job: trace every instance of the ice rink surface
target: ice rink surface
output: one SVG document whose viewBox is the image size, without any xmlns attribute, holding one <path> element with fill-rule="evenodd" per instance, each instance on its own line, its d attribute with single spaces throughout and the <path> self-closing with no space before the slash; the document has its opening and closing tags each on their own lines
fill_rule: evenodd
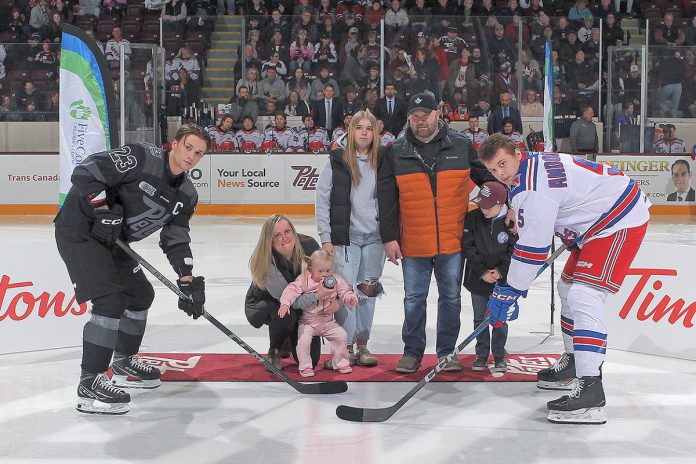
<svg viewBox="0 0 696 464">
<path fill-rule="evenodd" d="M 392 405 L 416 384 L 412 383 L 350 383 L 348 393 L 324 396 L 302 395 L 283 383 L 166 383 L 154 391 L 133 391 L 132 411 L 123 416 L 83 415 L 74 410 L 81 351 L 79 347 L 0 356 L 0 462 L 129 463 L 241 464 L 446 463 L 696 463 L 696 362 L 610 350 L 603 370 L 609 423 L 598 426 L 556 425 L 546 422 L 546 402 L 561 395 L 536 389 L 534 383 L 430 383 L 386 423 L 367 424 L 343 422 L 334 415 L 336 406 L 384 407 Z M 242 303 L 250 281 L 247 266 L 263 218 L 196 217 L 192 225 L 195 274 L 207 277 L 207 310 L 258 351 L 265 354 L 268 348 L 267 328 L 255 329 L 246 322 Z M 176 308 L 176 295 L 151 277 L 157 293 L 142 348 L 143 352 L 198 352 L 241 353 L 245 352 L 203 318 L 193 321 Z M 556 335 L 544 341 L 549 328 L 550 278 L 546 273 L 538 279 L 521 305 L 521 318 L 511 323 L 507 348 L 510 353 L 562 353 L 557 301 Z M 387 262 L 383 281 L 387 295 L 378 301 L 370 347 L 373 353 L 401 353 L 402 289 L 401 269 Z M 0 247 L 54 240 L 49 217 L 0 217 Z M 648 229 L 647 241 L 696 245 L 696 220 L 657 218 Z M 176 277 L 153 237 L 132 247 L 172 280 Z M 472 331 L 472 312 L 469 294 L 463 290 L 460 341 Z M 428 353 L 434 352 L 436 292 L 433 279 L 429 300 Z M 313 218 L 296 219 L 299 231 L 316 236 Z M 473 353 L 473 342 L 464 352 Z"/>
</svg>

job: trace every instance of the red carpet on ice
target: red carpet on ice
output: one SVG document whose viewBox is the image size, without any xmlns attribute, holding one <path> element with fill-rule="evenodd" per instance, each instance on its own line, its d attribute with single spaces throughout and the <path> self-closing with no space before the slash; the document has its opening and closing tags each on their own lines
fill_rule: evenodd
<svg viewBox="0 0 696 464">
<path fill-rule="evenodd" d="M 263 364 L 247 354 L 165 353 L 163 354 L 140 354 L 142 361 L 162 370 L 162 381 L 219 381 L 242 382 L 260 382 L 281 381 L 277 376 L 265 370 Z M 324 361 L 331 358 L 329 354 L 323 355 L 314 377 L 302 378 L 292 357 L 283 361 L 283 371 L 293 379 L 305 381 L 318 381 L 341 380 L 349 382 L 418 382 L 436 365 L 437 359 L 434 355 L 425 355 L 420 370 L 412 374 L 400 374 L 394 371 L 394 367 L 400 358 L 401 354 L 374 354 L 379 360 L 379 365 L 371 368 L 355 366 L 351 374 L 342 374 L 322 368 Z M 560 356 L 552 354 L 514 354 L 507 357 L 509 371 L 504 373 L 494 373 L 489 370 L 479 371 L 471 371 L 474 355 L 459 355 L 464 369 L 460 372 L 442 372 L 432 380 L 436 382 L 470 382 L 493 381 L 536 382 L 536 372 L 552 365 Z M 489 369 L 492 368 L 492 358 L 489 358 Z"/>
</svg>

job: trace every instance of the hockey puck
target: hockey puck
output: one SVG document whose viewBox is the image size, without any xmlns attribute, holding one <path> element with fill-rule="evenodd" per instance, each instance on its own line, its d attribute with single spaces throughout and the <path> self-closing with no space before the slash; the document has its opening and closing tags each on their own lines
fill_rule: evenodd
<svg viewBox="0 0 696 464">
<path fill-rule="evenodd" d="M 329 289 L 333 289 L 336 286 L 337 282 L 335 277 L 331 275 L 330 275 L 328 276 L 327 276 L 323 279 L 322 284 L 325 288 Z"/>
</svg>

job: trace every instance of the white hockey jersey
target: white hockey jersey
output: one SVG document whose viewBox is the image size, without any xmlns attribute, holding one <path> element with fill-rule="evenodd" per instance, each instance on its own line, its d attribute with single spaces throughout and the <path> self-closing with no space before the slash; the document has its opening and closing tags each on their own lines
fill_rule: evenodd
<svg viewBox="0 0 696 464">
<path fill-rule="evenodd" d="M 264 140 L 263 145 L 269 145 L 269 150 L 276 151 L 293 151 L 298 149 L 298 142 L 297 133 L 292 129 L 286 126 L 282 130 L 272 127 L 267 128 L 264 133 Z M 271 148 L 269 143 L 275 143 L 275 146 Z"/>
<path fill-rule="evenodd" d="M 348 133 L 348 129 L 343 126 L 339 126 L 333 130 L 332 137 L 332 142 L 336 142 L 340 137 Z"/>
<path fill-rule="evenodd" d="M 297 142 L 298 148 L 307 152 L 314 152 L 316 153 L 329 150 L 331 145 L 327 130 L 321 127 L 316 126 L 312 131 L 308 131 L 304 126 L 297 131 L 298 143 Z"/>
<path fill-rule="evenodd" d="M 235 131 L 231 130 L 224 132 L 216 124 L 206 129 L 213 142 L 212 148 L 215 150 L 236 150 L 239 146 Z"/>
<path fill-rule="evenodd" d="M 236 136 L 238 145 L 241 151 L 245 153 L 259 152 L 259 151 L 264 140 L 264 135 L 258 130 L 255 128 L 248 131 L 244 129 L 237 131 Z"/>
<path fill-rule="evenodd" d="M 488 133 L 480 128 L 473 132 L 469 127 L 462 132 L 472 143 L 476 149 L 489 137 Z"/>
<path fill-rule="evenodd" d="M 392 145 L 396 139 L 396 138 L 391 132 L 384 130 L 380 135 L 380 141 L 382 146 L 388 147 Z"/>
<path fill-rule="evenodd" d="M 521 291 L 527 290 L 547 257 L 554 234 L 562 238 L 565 243 L 582 245 L 595 238 L 608 236 L 621 229 L 640 226 L 648 221 L 650 203 L 636 182 L 615 168 L 566 154 L 550 153 L 527 153 L 523 159 L 509 194 L 512 209 L 516 212 L 519 239 L 515 246 L 507 279 L 509 285 Z"/>
</svg>

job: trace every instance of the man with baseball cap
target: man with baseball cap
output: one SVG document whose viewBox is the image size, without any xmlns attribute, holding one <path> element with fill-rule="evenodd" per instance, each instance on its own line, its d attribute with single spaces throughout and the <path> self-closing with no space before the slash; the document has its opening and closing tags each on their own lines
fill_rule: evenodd
<svg viewBox="0 0 696 464">
<path fill-rule="evenodd" d="M 464 220 L 468 204 L 470 177 L 477 185 L 493 178 L 476 159 L 477 155 L 470 141 L 462 134 L 449 128 L 440 118 L 438 103 L 431 92 L 413 94 L 408 105 L 408 124 L 404 133 L 391 146 L 378 170 L 378 200 L 381 236 L 388 259 L 396 265 L 402 259 L 405 296 L 404 301 L 405 318 L 402 330 L 405 351 L 395 370 L 401 373 L 413 373 L 419 369 L 426 344 L 426 303 L 431 276 L 434 272 L 439 294 L 437 317 L 437 334 L 436 351 L 439 358 L 445 357 L 453 351 L 459 334 L 460 324 L 462 269 L 461 244 Z M 462 369 L 458 358 L 454 358 L 444 366 L 444 371 L 458 371 Z"/>
<path fill-rule="evenodd" d="M 508 190 L 504 185 L 496 181 L 491 181 L 483 184 L 473 201 L 479 208 L 469 212 L 466 217 L 462 242 L 462 254 L 466 261 L 463 285 L 471 294 L 475 328 L 485 319 L 487 303 L 496 282 L 505 283 L 508 269 L 510 265 L 513 250 L 518 237 L 509 230 L 506 222 Z M 502 372 L 507 370 L 505 345 L 508 331 L 507 323 L 503 323 L 498 327 L 484 330 L 477 338 L 475 350 L 476 358 L 471 368 L 477 371 L 486 370 L 488 366 L 488 357 L 492 352 L 494 360 L 493 371 Z"/>
</svg>

